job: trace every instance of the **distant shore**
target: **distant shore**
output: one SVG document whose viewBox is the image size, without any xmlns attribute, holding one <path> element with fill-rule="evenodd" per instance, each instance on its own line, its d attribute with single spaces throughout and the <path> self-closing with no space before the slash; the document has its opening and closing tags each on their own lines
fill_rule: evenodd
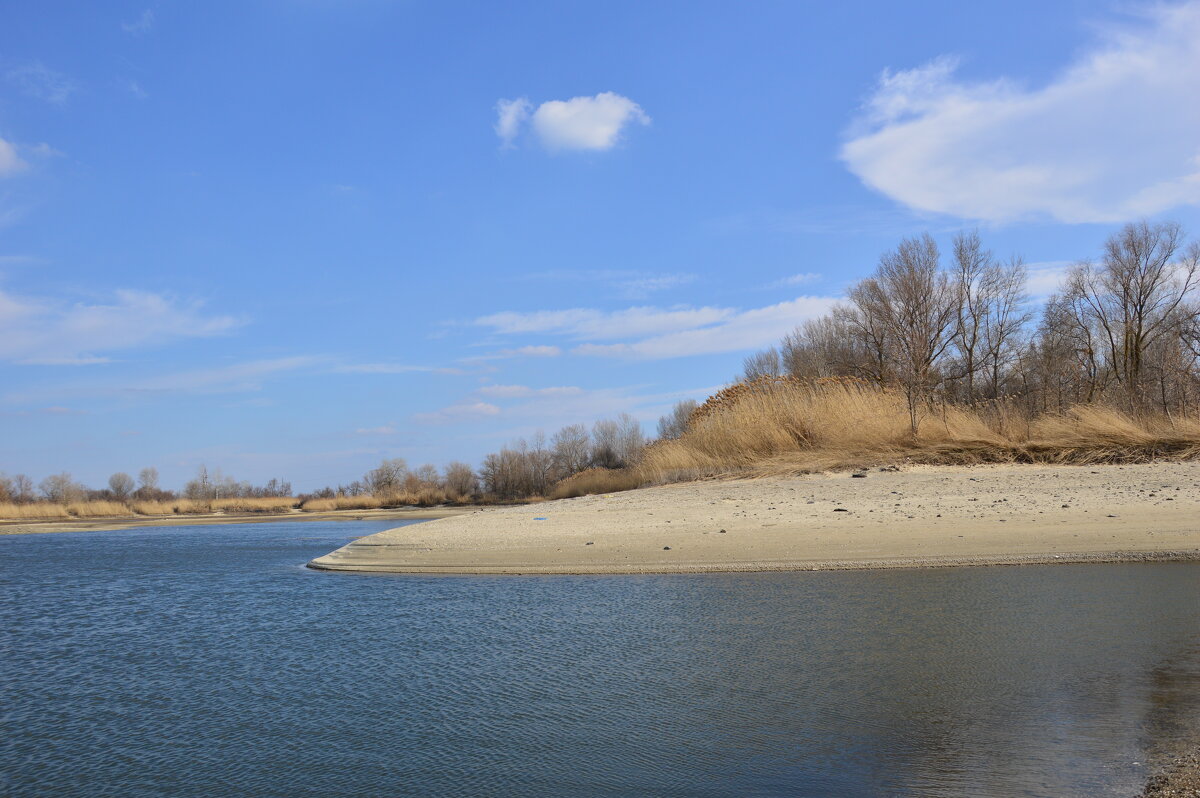
<svg viewBox="0 0 1200 798">
<path fill-rule="evenodd" d="M 1023 465 L 963 467 L 912 466 L 904 468 L 752 480 L 712 480 L 481 511 L 370 535 L 309 563 L 315 569 L 415 573 L 501 574 L 670 573 L 1159 560 L 1200 560 L 1200 462 L 1114 466 L 1057 466 Z"/>
<path fill-rule="evenodd" d="M 35 521 L 26 520 L 12 521 L 0 520 L 0 535 L 120 530 L 143 527 L 236 524 L 285 521 L 414 520 L 441 519 L 472 512 L 472 508 L 456 507 L 435 507 L 431 508 L 406 508 L 309 512 L 298 510 L 286 513 L 220 513 L 154 516 L 133 516 L 122 518 L 82 519 Z"/>
</svg>

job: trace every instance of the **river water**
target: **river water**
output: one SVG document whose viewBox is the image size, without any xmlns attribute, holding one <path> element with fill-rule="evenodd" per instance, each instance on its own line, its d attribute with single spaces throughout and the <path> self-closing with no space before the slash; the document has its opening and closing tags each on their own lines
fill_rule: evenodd
<svg viewBox="0 0 1200 798">
<path fill-rule="evenodd" d="M 431 577 L 313 572 L 305 561 L 396 522 L 295 522 L 0 537 L 0 794 L 73 796 L 657 795 L 662 796 L 1130 796 L 1145 782 L 1148 766 L 1200 726 L 1200 564 L 1174 563 L 716 575 L 547 577 Z"/>
</svg>

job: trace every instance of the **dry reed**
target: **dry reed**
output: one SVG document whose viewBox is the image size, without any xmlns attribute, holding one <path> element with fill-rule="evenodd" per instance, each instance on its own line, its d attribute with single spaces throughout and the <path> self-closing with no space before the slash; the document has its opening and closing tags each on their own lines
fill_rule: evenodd
<svg viewBox="0 0 1200 798">
<path fill-rule="evenodd" d="M 698 409 L 681 438 L 649 446 L 636 472 L 644 484 L 732 473 L 767 475 L 867 466 L 902 461 L 935 464 L 967 464 L 987 462 L 1066 463 L 1077 464 L 1135 462 L 1164 458 L 1185 459 L 1200 456 L 1200 422 L 1162 417 L 1133 418 L 1114 408 L 1096 405 L 1076 406 L 1065 413 L 1026 418 L 1015 405 L 1001 401 L 970 407 L 939 405 L 928 407 L 915 437 L 911 431 L 904 395 L 855 380 L 831 379 L 814 381 L 768 380 L 734 387 Z"/>
<path fill-rule="evenodd" d="M 16 504 L 12 503 L 0 503 L 0 519 L 11 520 L 36 520 L 68 518 L 69 514 L 66 507 L 60 504 L 53 504 L 41 502 Z"/>
<path fill-rule="evenodd" d="M 80 502 L 72 502 L 66 505 L 66 510 L 71 516 L 79 518 L 106 518 L 126 516 L 131 514 L 129 507 L 122 502 L 110 501 L 84 501 Z"/>
</svg>

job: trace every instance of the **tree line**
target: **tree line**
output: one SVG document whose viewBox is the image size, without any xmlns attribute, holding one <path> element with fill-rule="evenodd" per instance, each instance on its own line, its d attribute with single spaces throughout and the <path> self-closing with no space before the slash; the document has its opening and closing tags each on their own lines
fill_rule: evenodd
<svg viewBox="0 0 1200 798">
<path fill-rule="evenodd" d="M 1200 306 L 1197 295 L 1200 264 L 1200 242 L 1187 243 L 1178 223 L 1130 223 L 1108 238 L 1098 259 L 1079 261 L 1067 271 L 1061 287 L 1037 313 L 1030 303 L 1027 268 L 1020 257 L 998 260 L 975 232 L 958 234 L 946 259 L 930 235 L 907 239 L 881 257 L 874 273 L 851 287 L 845 299 L 824 316 L 804 322 L 776 346 L 745 358 L 743 379 L 780 375 L 810 378 L 853 376 L 904 391 L 914 431 L 931 402 L 975 403 L 1001 399 L 1015 403 L 1031 414 L 1061 411 L 1080 403 L 1108 402 L 1130 413 L 1194 413 L 1200 400 Z"/>
<path fill-rule="evenodd" d="M 509 501 L 549 495 L 555 485 L 565 479 L 592 468 L 617 469 L 635 463 L 648 442 L 640 423 L 631 415 L 624 413 L 615 418 L 597 421 L 590 428 L 583 424 L 568 425 L 549 436 L 540 430 L 528 438 L 520 438 L 485 456 L 477 470 L 464 462 L 452 462 L 439 471 L 434 465 L 425 465 L 410 470 L 402 458 L 385 459 L 361 478 L 346 485 L 330 486 L 309 494 L 305 498 L 326 499 L 357 496 L 402 497 L 427 503 L 439 496 L 448 501 L 463 502 L 485 499 Z"/>
<path fill-rule="evenodd" d="M 57 504 L 68 504 L 79 502 L 107 501 L 125 503 L 136 501 L 164 502 L 182 498 L 198 501 L 211 501 L 219 499 L 288 497 L 292 495 L 292 483 L 272 478 L 264 485 L 255 485 L 246 481 L 237 481 L 218 470 L 211 472 L 202 464 L 194 479 L 188 481 L 182 491 L 177 492 L 160 487 L 159 471 L 153 467 L 142 468 L 136 480 L 126 472 L 116 472 L 109 477 L 106 487 L 97 489 L 89 487 L 75 480 L 70 473 L 64 472 L 48 476 L 36 484 L 25 474 L 7 475 L 0 472 L 0 503 L 25 504 L 41 501 Z"/>
</svg>

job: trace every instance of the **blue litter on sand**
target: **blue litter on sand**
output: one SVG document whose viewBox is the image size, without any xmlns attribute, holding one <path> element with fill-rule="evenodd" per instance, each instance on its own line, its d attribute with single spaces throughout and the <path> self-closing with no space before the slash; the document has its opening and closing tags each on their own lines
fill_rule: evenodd
<svg viewBox="0 0 1200 798">
<path fill-rule="evenodd" d="M 548 519 L 545 517 L 536 517 L 532 520 L 539 521 L 543 521 Z"/>
</svg>

